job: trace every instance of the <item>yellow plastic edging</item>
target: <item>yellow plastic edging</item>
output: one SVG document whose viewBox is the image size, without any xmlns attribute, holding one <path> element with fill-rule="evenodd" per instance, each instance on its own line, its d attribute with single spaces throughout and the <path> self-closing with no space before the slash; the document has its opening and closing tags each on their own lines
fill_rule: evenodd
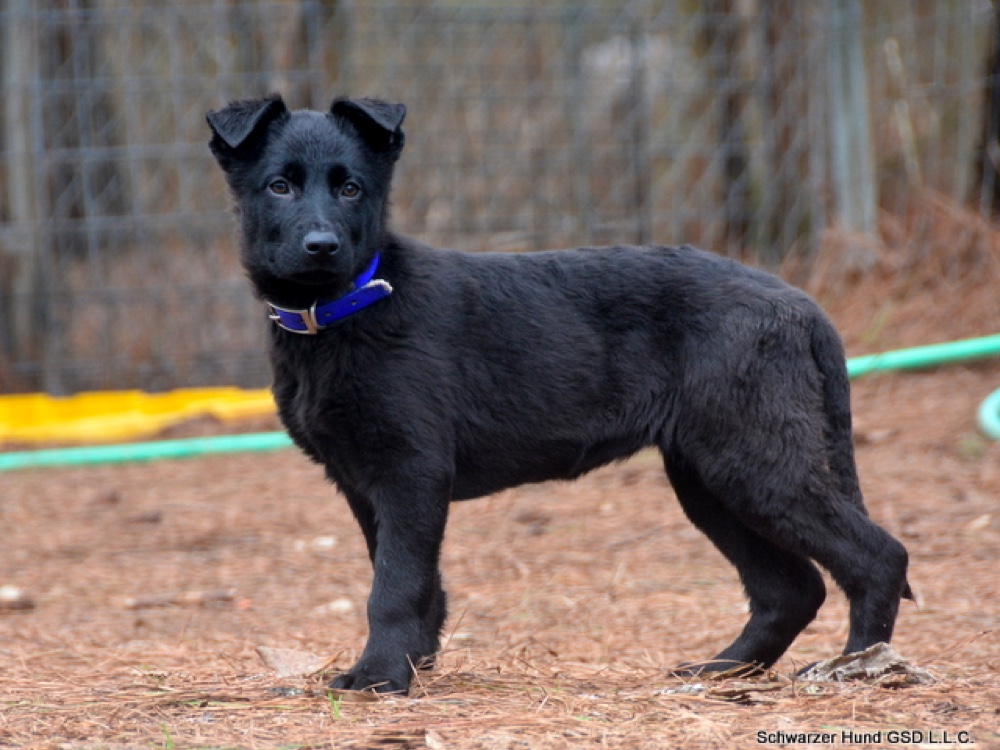
<svg viewBox="0 0 1000 750">
<path fill-rule="evenodd" d="M 275 405 L 269 390 L 246 390 L 229 387 L 212 388 L 182 389 L 154 394 L 137 391 L 88 392 L 68 397 L 54 397 L 44 394 L 24 394 L 0 396 L 0 442 L 68 442 L 75 443 L 129 440 L 155 434 L 170 426 L 196 417 L 211 416 L 223 421 L 275 414 Z"/>
</svg>

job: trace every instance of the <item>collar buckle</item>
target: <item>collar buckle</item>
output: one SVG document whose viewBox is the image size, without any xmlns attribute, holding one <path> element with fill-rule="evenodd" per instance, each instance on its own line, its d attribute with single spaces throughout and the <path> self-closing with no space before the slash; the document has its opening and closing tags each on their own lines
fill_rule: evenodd
<svg viewBox="0 0 1000 750">
<path fill-rule="evenodd" d="M 325 327 L 318 322 L 316 315 L 316 303 L 306 309 L 298 309 L 282 308 L 267 301 L 268 315 L 269 319 L 283 329 L 290 332 L 303 335 L 315 335 Z M 302 327 L 296 327 L 293 323 L 300 323 Z"/>
</svg>

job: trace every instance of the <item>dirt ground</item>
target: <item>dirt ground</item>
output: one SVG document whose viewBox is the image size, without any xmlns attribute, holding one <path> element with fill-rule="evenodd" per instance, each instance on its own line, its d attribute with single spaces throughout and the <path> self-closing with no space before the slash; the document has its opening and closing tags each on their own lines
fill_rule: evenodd
<svg viewBox="0 0 1000 750">
<path fill-rule="evenodd" d="M 446 650 L 437 669 L 421 674 L 410 698 L 362 700 L 326 695 L 321 678 L 280 677 L 260 659 L 257 647 L 296 649 L 320 656 L 332 670 L 350 665 L 363 645 L 370 572 L 361 537 L 343 500 L 325 483 L 320 470 L 293 451 L 145 464 L 0 474 L 0 585 L 16 586 L 34 601 L 32 609 L 0 610 L 0 747 L 65 748 L 402 748 L 467 749 L 799 746 L 1000 747 L 1000 446 L 977 435 L 973 418 L 979 402 L 1000 385 L 1000 360 L 917 373 L 874 375 L 854 383 L 859 468 L 871 515 L 907 545 L 919 604 L 903 603 L 893 647 L 935 677 L 933 684 L 805 683 L 793 676 L 802 665 L 838 654 L 847 636 L 846 600 L 833 586 L 820 615 L 768 677 L 707 683 L 670 677 L 666 671 L 682 660 L 709 657 L 736 636 L 747 612 L 735 573 L 681 515 L 655 454 L 646 453 L 573 482 L 529 486 L 453 507 L 442 564 L 451 601 Z M 994 280 L 952 296 L 937 287 L 921 295 L 884 299 L 874 287 L 826 300 L 853 353 L 1000 331 Z"/>
</svg>

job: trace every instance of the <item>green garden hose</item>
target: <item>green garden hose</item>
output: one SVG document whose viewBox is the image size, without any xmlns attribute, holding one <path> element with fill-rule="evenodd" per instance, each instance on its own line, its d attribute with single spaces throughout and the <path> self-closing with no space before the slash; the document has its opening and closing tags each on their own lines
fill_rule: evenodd
<svg viewBox="0 0 1000 750">
<path fill-rule="evenodd" d="M 994 440 L 1000 440 L 1000 389 L 995 391 L 983 401 L 978 412 L 978 424 L 983 433 L 988 437 Z"/>
<path fill-rule="evenodd" d="M 1000 356 L 1000 333 L 991 336 L 923 346 L 852 358 L 847 361 L 848 375 L 853 378 L 873 372 L 906 369 L 916 369 L 987 357 Z"/>
<path fill-rule="evenodd" d="M 284 432 L 267 432 L 236 435 L 105 445 L 0 453 L 0 472 L 14 469 L 62 466 L 77 466 L 172 459 L 224 453 L 272 451 L 292 446 L 292 442 Z"/>
</svg>

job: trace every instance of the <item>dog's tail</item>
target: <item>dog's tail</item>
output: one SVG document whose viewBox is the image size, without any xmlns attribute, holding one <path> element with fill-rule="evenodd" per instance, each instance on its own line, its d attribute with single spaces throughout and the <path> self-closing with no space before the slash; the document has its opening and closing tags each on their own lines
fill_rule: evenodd
<svg viewBox="0 0 1000 750">
<path fill-rule="evenodd" d="M 843 345 L 839 336 L 829 321 L 824 316 L 818 316 L 813 320 L 811 334 L 811 349 L 814 360 L 821 374 L 823 383 L 823 402 L 829 436 L 827 443 L 828 449 L 828 463 L 832 473 L 840 484 L 841 491 L 867 515 L 860 487 L 855 460 L 850 399 L 850 387 Z M 904 581 L 901 597 L 915 602 L 915 597 L 908 581 Z"/>
<path fill-rule="evenodd" d="M 850 396 L 850 386 L 846 366 L 843 344 L 833 325 L 819 314 L 811 322 L 811 349 L 813 358 L 822 378 L 823 409 L 827 422 L 828 438 L 827 442 L 828 462 L 831 472 L 837 479 L 841 491 L 865 511 L 855 463 Z"/>
</svg>

